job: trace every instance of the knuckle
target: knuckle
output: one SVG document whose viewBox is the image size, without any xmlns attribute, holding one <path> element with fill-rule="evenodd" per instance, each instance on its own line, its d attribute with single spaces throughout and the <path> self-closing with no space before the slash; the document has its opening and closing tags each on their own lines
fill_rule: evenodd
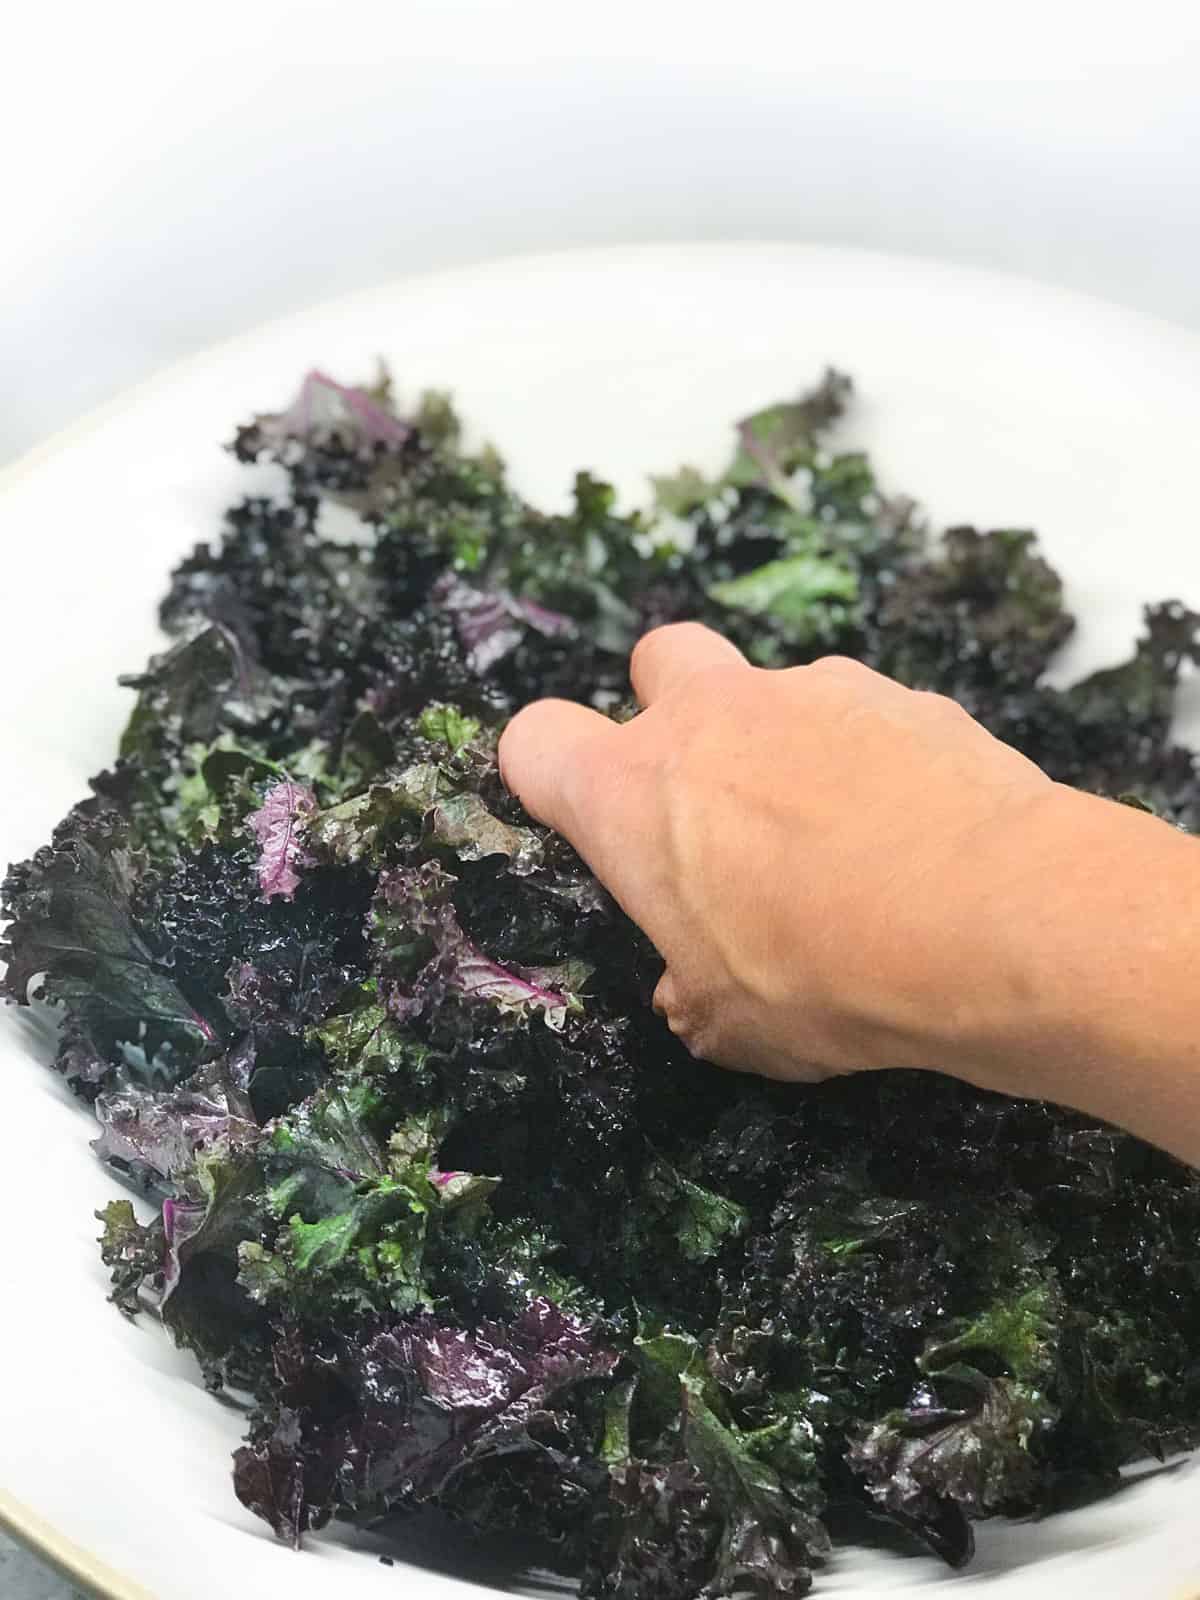
<svg viewBox="0 0 1200 1600">
<path fill-rule="evenodd" d="M 685 1013 L 674 1009 L 666 1013 L 667 1025 L 672 1034 L 681 1042 L 692 1056 L 698 1059 L 703 1059 L 703 1033 Z"/>
<path fill-rule="evenodd" d="M 942 716 L 955 719 L 965 719 L 969 715 L 958 702 L 949 696 L 930 690 L 918 690 L 914 691 L 925 708 Z"/>
<path fill-rule="evenodd" d="M 727 662 L 715 662 L 699 668 L 690 675 L 685 686 L 689 695 L 699 706 L 710 709 L 735 707 L 747 696 L 755 696 L 761 684 L 752 670 Z"/>
<path fill-rule="evenodd" d="M 691 1003 L 676 983 L 665 976 L 655 993 L 655 1007 L 664 1017 L 670 1031 L 695 1059 L 713 1060 L 719 1051 L 719 1043 L 708 1008 Z"/>
<path fill-rule="evenodd" d="M 675 988 L 672 974 L 667 970 L 662 975 L 657 984 L 652 997 L 652 1006 L 655 1011 L 668 1019 L 674 1007 L 674 996 Z"/>
<path fill-rule="evenodd" d="M 871 674 L 871 670 L 862 663 L 850 657 L 835 654 L 822 657 L 808 666 L 808 672 L 822 676 L 858 679 L 867 679 Z"/>
<path fill-rule="evenodd" d="M 727 737 L 730 719 L 740 723 L 747 714 L 746 694 L 753 691 L 753 677 L 748 671 L 722 663 L 700 666 L 632 721 L 626 750 L 650 771 L 678 773 L 713 757 Z"/>
<path fill-rule="evenodd" d="M 691 639 L 709 632 L 702 624 L 692 621 L 683 621 L 664 624 L 650 630 L 641 636 L 634 645 L 630 659 L 630 671 L 636 674 L 664 650 L 670 651 Z"/>
</svg>

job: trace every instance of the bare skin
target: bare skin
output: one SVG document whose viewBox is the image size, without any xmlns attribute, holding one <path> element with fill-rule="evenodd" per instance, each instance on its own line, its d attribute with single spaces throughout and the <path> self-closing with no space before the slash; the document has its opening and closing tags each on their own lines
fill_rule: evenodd
<svg viewBox="0 0 1200 1600">
<path fill-rule="evenodd" d="M 840 657 L 781 672 L 752 668 L 728 641 L 694 623 L 648 633 L 632 654 L 631 677 L 643 714 L 622 726 L 582 706 L 548 699 L 526 708 L 510 724 L 499 747 L 502 776 L 531 813 L 566 836 L 661 952 L 667 966 L 654 1003 L 693 1054 L 745 1071 L 811 1081 L 835 1073 L 897 1066 L 945 1070 L 992 1090 L 1056 1100 L 1108 1119 L 1200 1165 L 1200 1059 L 1195 1002 L 1200 961 L 1200 844 L 1161 821 L 1058 785 L 943 697 L 909 690 Z"/>
</svg>

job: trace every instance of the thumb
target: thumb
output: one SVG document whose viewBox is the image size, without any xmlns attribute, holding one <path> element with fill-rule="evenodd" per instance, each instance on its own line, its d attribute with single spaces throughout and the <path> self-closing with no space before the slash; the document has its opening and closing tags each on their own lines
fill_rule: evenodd
<svg viewBox="0 0 1200 1600">
<path fill-rule="evenodd" d="M 619 738 L 620 728 L 596 711 L 568 701 L 547 699 L 529 704 L 510 721 L 501 738 L 497 754 L 503 782 L 534 817 L 565 836 L 580 850 L 584 843 L 579 833 L 586 824 L 579 797 L 594 791 L 595 762 L 609 742 Z"/>
</svg>

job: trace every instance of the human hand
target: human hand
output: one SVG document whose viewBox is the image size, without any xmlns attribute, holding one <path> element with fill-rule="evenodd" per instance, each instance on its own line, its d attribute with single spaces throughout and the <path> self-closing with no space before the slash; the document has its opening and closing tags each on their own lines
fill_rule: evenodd
<svg viewBox="0 0 1200 1600">
<path fill-rule="evenodd" d="M 1042 772 L 941 696 L 909 690 L 845 658 L 777 672 L 753 668 L 728 641 L 698 624 L 677 624 L 646 634 L 633 653 L 630 676 L 643 713 L 623 726 L 577 704 L 542 700 L 513 718 L 499 746 L 502 776 L 532 814 L 568 837 L 667 962 L 654 1003 L 694 1055 L 771 1076 L 809 1079 L 860 1068 L 933 1065 L 966 1072 L 1023 981 L 1004 921 L 1017 861 L 1058 790 Z"/>
</svg>

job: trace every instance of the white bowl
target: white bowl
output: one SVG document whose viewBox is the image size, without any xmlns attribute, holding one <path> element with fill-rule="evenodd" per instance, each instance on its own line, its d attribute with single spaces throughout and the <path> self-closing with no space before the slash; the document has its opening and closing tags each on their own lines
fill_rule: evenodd
<svg viewBox="0 0 1200 1600">
<path fill-rule="evenodd" d="M 157 643 L 152 611 L 169 567 L 194 540 L 215 533 L 223 505 L 273 474 L 239 467 L 218 448 L 240 417 L 282 401 L 311 364 L 354 380 L 385 355 L 404 394 L 430 383 L 454 388 L 468 419 L 502 447 L 520 487 L 536 500 L 560 502 L 577 465 L 612 476 L 626 500 L 643 496 L 646 473 L 686 460 L 715 465 L 726 448 L 730 418 L 809 383 L 827 361 L 853 372 L 861 394 L 844 434 L 873 452 L 885 484 L 917 494 L 937 521 L 1037 526 L 1084 624 L 1060 670 L 1066 676 L 1119 657 L 1131 641 L 1143 600 L 1200 597 L 1193 463 L 1200 430 L 1200 337 L 1081 296 L 918 260 L 795 245 L 660 247 L 527 258 L 405 282 L 305 313 L 195 359 L 130 394 L 0 475 L 6 605 L 0 648 L 4 717 L 0 857 L 19 858 L 34 849 L 112 753 L 128 702 L 115 674 L 138 667 Z M 405 1583 L 425 1600 L 487 1572 L 456 1547 L 412 1551 L 408 1574 L 379 1565 L 379 1539 L 336 1529 L 293 1557 L 233 1499 L 228 1467 L 241 1419 L 203 1392 L 194 1367 L 146 1318 L 131 1326 L 107 1304 L 92 1212 L 119 1191 L 88 1150 L 89 1116 L 37 1062 L 38 1042 L 13 1009 L 0 1016 L 0 1193 L 5 1281 L 0 1329 L 0 1516 L 105 1595 L 207 1600 L 215 1593 L 284 1600 L 375 1600 Z M 983 1524 L 976 1563 L 957 1583 L 986 1583 L 989 1600 L 1037 1600 L 1087 1590 L 1092 1600 L 1178 1600 L 1200 1590 L 1194 1528 L 1200 1508 L 1200 1472 L 1186 1464 L 1096 1506 L 1035 1525 Z M 817 1592 L 857 1600 L 949 1579 L 938 1561 L 843 1549 L 817 1581 Z"/>
</svg>

